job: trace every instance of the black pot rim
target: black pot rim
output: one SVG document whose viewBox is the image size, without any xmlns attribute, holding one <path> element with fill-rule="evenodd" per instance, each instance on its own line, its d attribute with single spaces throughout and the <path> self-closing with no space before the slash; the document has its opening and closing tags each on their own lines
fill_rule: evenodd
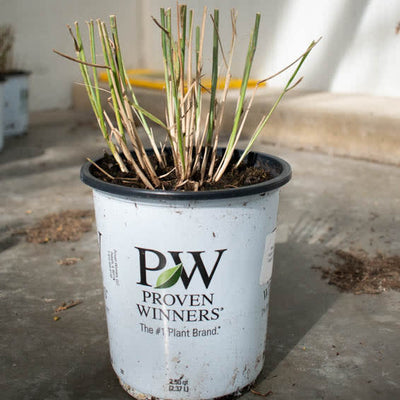
<svg viewBox="0 0 400 400">
<path fill-rule="evenodd" d="M 81 166 L 80 177 L 81 181 L 92 188 L 109 194 L 134 198 L 166 200 L 202 200 L 221 199 L 239 197 L 266 193 L 281 187 L 290 181 L 292 174 L 290 165 L 284 160 L 276 156 L 260 152 L 251 152 L 247 155 L 247 159 L 254 161 L 254 164 L 259 163 L 273 170 L 276 175 L 273 178 L 261 183 L 235 188 L 212 190 L 194 192 L 192 191 L 183 191 L 157 190 L 142 189 L 129 187 L 112 183 L 105 182 L 93 176 L 90 171 L 92 163 L 88 161 Z M 95 160 L 96 164 L 102 157 Z M 242 151 L 236 150 L 240 155 Z"/>
</svg>

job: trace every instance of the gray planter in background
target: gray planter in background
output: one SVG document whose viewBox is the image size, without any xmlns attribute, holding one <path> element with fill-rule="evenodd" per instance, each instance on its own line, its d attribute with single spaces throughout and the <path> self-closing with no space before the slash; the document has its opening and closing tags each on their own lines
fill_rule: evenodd
<svg viewBox="0 0 400 400">
<path fill-rule="evenodd" d="M 13 136 L 20 135 L 26 132 L 28 128 L 29 116 L 28 108 L 29 78 L 29 72 L 23 71 L 11 71 L 4 74 L 5 80 L 3 87 L 3 120 L 2 124 L 5 136 Z"/>
</svg>

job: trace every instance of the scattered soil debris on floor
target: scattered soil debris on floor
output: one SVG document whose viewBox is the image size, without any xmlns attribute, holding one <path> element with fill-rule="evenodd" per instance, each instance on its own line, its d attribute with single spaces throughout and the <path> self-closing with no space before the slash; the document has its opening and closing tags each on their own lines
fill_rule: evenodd
<svg viewBox="0 0 400 400">
<path fill-rule="evenodd" d="M 333 268 L 317 267 L 312 268 L 322 271 L 322 279 L 327 279 L 329 284 L 336 285 L 342 292 L 350 292 L 354 294 L 378 294 L 390 289 L 400 291 L 400 256 L 386 256 L 379 254 L 373 257 L 369 257 L 364 251 L 350 252 L 338 250 L 334 253 L 337 259 L 329 261 Z"/>
<path fill-rule="evenodd" d="M 253 389 L 250 389 L 250 392 L 258 396 L 265 397 L 267 397 L 273 394 L 273 392 L 271 390 L 265 393 L 262 393 Z"/>
<path fill-rule="evenodd" d="M 72 301 L 62 303 L 60 306 L 55 309 L 55 313 L 59 313 L 59 312 L 67 310 L 78 305 L 82 303 L 82 301 L 80 300 L 75 301 L 71 300 Z"/>
<path fill-rule="evenodd" d="M 53 321 L 59 321 L 61 318 L 58 314 L 63 311 L 65 311 L 82 303 L 81 299 L 76 301 L 72 300 L 71 301 L 63 303 L 54 310 Z"/>
<path fill-rule="evenodd" d="M 62 266 L 69 265 L 73 265 L 77 263 L 79 261 L 83 259 L 79 257 L 68 257 L 61 259 L 57 260 L 57 263 L 60 265 L 64 265 Z"/>
<path fill-rule="evenodd" d="M 28 228 L 23 232 L 26 236 L 27 241 L 33 243 L 43 243 L 63 241 L 76 241 L 81 238 L 82 234 L 91 230 L 93 219 L 93 212 L 88 210 L 68 210 L 60 213 L 47 215 L 38 223 L 32 227 Z"/>
</svg>

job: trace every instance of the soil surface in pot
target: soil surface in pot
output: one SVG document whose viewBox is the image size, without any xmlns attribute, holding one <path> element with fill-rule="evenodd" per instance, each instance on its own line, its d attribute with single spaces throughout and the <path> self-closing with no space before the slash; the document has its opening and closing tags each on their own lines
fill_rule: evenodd
<svg viewBox="0 0 400 400">
<path fill-rule="evenodd" d="M 348 292 L 355 294 L 377 294 L 390 289 L 400 291 L 400 256 L 386 256 L 379 254 L 373 257 L 369 257 L 364 251 L 350 252 L 338 250 L 334 254 L 335 258 L 328 261 L 334 267 L 312 267 L 321 271 L 323 279 L 327 279 L 329 284 L 337 286 L 341 291 Z"/>
<path fill-rule="evenodd" d="M 199 191 L 225 189 L 242 187 L 264 182 L 275 177 L 272 173 L 268 171 L 268 165 L 261 167 L 243 163 L 236 169 L 233 168 L 235 162 L 231 162 L 222 178 L 217 182 L 206 182 L 207 178 L 204 179 L 204 184 L 198 189 Z M 134 171 L 126 173 L 121 172 L 119 167 L 112 156 L 104 153 L 104 157 L 91 167 L 91 173 L 97 178 L 106 182 L 118 184 L 129 187 L 140 188 L 146 188 Z M 164 176 L 161 189 L 166 190 L 170 190 L 191 191 L 196 190 L 196 181 L 200 181 L 200 173 L 194 176 L 192 180 L 185 183 L 184 185 L 177 187 L 177 179 L 174 170 L 172 157 L 167 157 L 167 167 L 163 169 L 157 166 L 156 172 L 158 176 Z M 154 156 L 150 157 L 153 165 L 158 165 Z M 219 165 L 220 158 L 217 158 L 216 165 Z M 108 177 L 101 169 L 107 172 Z"/>
</svg>

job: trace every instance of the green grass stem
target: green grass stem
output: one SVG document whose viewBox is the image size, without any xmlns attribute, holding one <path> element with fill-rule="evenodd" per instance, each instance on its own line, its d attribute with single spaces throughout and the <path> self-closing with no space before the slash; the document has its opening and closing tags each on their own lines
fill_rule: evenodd
<svg viewBox="0 0 400 400">
<path fill-rule="evenodd" d="M 99 34 L 101 41 L 105 64 L 111 69 L 107 69 L 107 73 L 112 102 L 113 107 L 115 116 L 117 123 L 119 133 L 124 141 L 126 141 L 125 136 L 125 132 L 122 121 L 121 114 L 122 110 L 120 110 L 117 95 L 120 99 L 122 96 L 121 88 L 119 86 L 119 78 L 117 69 L 114 60 L 109 37 L 105 23 L 99 20 L 98 21 L 98 26 Z"/>
<path fill-rule="evenodd" d="M 101 131 L 112 154 L 123 172 L 128 172 L 128 170 L 118 153 L 116 148 L 109 136 L 108 130 L 105 123 L 100 101 L 98 82 L 94 77 L 94 86 L 93 86 L 88 69 L 86 64 L 87 60 L 80 31 L 79 24 L 75 22 L 76 39 L 69 26 L 69 30 L 75 42 L 75 47 L 78 59 L 84 63 L 79 63 L 81 72 L 92 108 L 95 114 Z M 93 75 L 96 75 L 96 67 L 93 67 L 94 69 Z M 94 64 L 96 60 L 91 59 Z M 91 49 L 94 45 L 91 42 Z M 93 48 L 92 53 L 93 55 Z"/>
<path fill-rule="evenodd" d="M 219 28 L 219 10 L 215 8 L 214 12 L 213 23 L 213 50 L 211 84 L 210 102 L 209 117 L 208 131 L 207 138 L 207 145 L 211 145 L 214 132 L 215 123 L 216 105 L 216 95 L 218 79 L 218 60 L 219 40 L 218 36 Z"/>
<path fill-rule="evenodd" d="M 184 142 L 182 131 L 181 110 L 180 108 L 176 73 L 179 72 L 179 65 L 177 65 L 176 56 L 176 46 L 175 46 L 172 38 L 171 19 L 171 10 L 167 8 L 165 18 L 165 24 L 164 28 L 168 34 L 166 34 L 166 56 L 168 75 L 168 80 L 165 85 L 171 85 L 170 92 L 170 101 L 172 101 L 175 120 L 174 121 L 175 125 L 174 127 L 176 134 L 177 147 L 179 155 L 181 172 L 183 177 L 185 174 L 185 165 Z"/>
<path fill-rule="evenodd" d="M 214 180 L 218 181 L 221 177 L 226 169 L 230 161 L 237 142 L 237 133 L 239 128 L 239 124 L 242 116 L 243 109 L 248 83 L 256 49 L 261 15 L 257 12 L 253 30 L 250 38 L 244 70 L 239 95 L 232 129 L 228 143 L 224 154 L 220 164 L 214 176 Z"/>
<path fill-rule="evenodd" d="M 301 57 L 295 70 L 287 82 L 284 88 L 280 94 L 270 110 L 262 119 L 258 125 L 242 155 L 236 165 L 237 168 L 247 155 L 251 149 L 260 133 L 267 123 L 275 110 L 286 93 L 295 87 L 301 80 L 297 81 L 293 86 L 292 84 L 307 57 L 318 42 L 319 41 L 312 41 L 305 53 Z"/>
</svg>

